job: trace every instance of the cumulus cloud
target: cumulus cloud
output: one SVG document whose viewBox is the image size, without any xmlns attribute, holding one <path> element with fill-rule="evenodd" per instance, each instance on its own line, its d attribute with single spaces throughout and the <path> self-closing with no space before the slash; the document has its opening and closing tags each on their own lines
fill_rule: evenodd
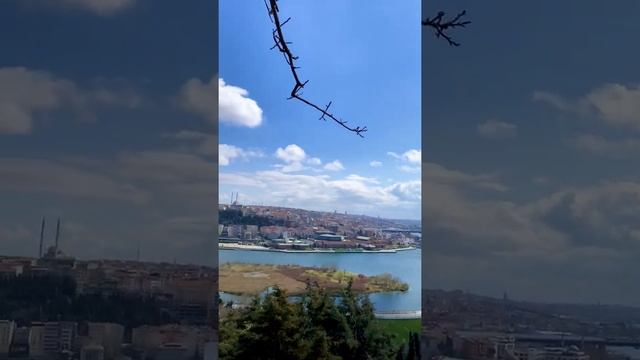
<svg viewBox="0 0 640 360">
<path fill-rule="evenodd" d="M 324 167 L 324 169 L 331 171 L 339 171 L 344 170 L 344 166 L 342 164 L 339 160 L 335 160 L 331 162 L 326 164 Z"/>
<path fill-rule="evenodd" d="M 307 161 L 307 163 L 311 165 L 318 166 L 322 164 L 322 162 L 320 158 L 315 157 L 313 158 L 309 158 Z"/>
<path fill-rule="evenodd" d="M 197 78 L 193 78 L 187 81 L 183 86 L 178 97 L 181 105 L 184 109 L 194 114 L 202 117 L 210 122 L 215 124 L 218 120 L 223 123 L 238 126 L 253 128 L 260 126 L 263 120 L 263 111 L 255 100 L 248 97 L 249 93 L 246 89 L 228 84 L 222 79 L 218 79 L 214 76 L 210 81 L 206 83 Z M 218 83 L 216 89 L 216 78 Z"/>
<path fill-rule="evenodd" d="M 219 166 L 225 166 L 229 165 L 232 160 L 236 158 L 247 159 L 253 157 L 261 157 L 265 155 L 262 152 L 254 150 L 246 150 L 233 145 L 223 144 L 219 144 Z"/>
<path fill-rule="evenodd" d="M 394 152 L 389 152 L 387 153 L 388 155 L 406 162 L 413 164 L 420 164 L 421 162 L 421 150 L 415 149 L 411 149 L 401 154 L 398 154 Z"/>
<path fill-rule="evenodd" d="M 383 165 L 382 162 L 374 160 L 375 161 L 372 161 L 368 164 L 372 167 L 381 167 Z"/>
<path fill-rule="evenodd" d="M 31 133 L 38 115 L 60 110 L 70 110 L 76 112 L 84 119 L 95 119 L 95 109 L 106 106 L 110 107 L 114 106 L 134 108 L 140 104 L 140 97 L 134 92 L 128 89 L 113 89 L 99 86 L 88 88 L 81 88 L 73 82 L 44 71 L 31 70 L 23 67 L 6 67 L 0 69 L 0 134 L 26 134 Z"/>
<path fill-rule="evenodd" d="M 542 220 L 550 227 L 560 232 L 564 233 L 573 246 L 597 248 L 620 251 L 629 251 L 640 254 L 640 184 L 633 182 L 606 182 L 598 185 L 563 190 L 541 199 L 525 207 L 526 211 L 534 217 Z"/>
<path fill-rule="evenodd" d="M 619 84 L 605 84 L 586 95 L 585 101 L 592 106 L 603 119 L 611 124 L 632 127 L 640 130 L 640 86 L 635 86 L 629 87 Z"/>
<path fill-rule="evenodd" d="M 220 121 L 233 125 L 239 126 L 243 126 L 251 128 L 258 127 L 263 122 L 263 111 L 255 100 L 248 97 L 248 91 L 240 87 L 230 85 L 225 83 L 223 79 L 218 80 L 219 113 Z M 197 82 L 192 82 L 191 86 L 193 87 L 192 92 L 197 93 L 198 91 L 207 92 L 207 90 L 202 90 L 204 86 L 198 86 Z M 212 79 L 208 87 L 212 90 L 214 80 Z M 196 100 L 195 104 L 195 109 L 199 108 L 196 104 L 200 102 Z M 205 112 L 206 107 L 202 106 Z"/>
<path fill-rule="evenodd" d="M 287 163 L 299 163 L 303 161 L 307 156 L 304 150 L 299 146 L 295 144 L 291 144 L 283 148 L 278 148 L 275 154 L 277 158 Z"/>
<path fill-rule="evenodd" d="M 307 168 L 304 164 L 305 162 L 309 164 L 317 163 L 320 159 L 314 158 L 309 159 L 305 151 L 299 146 L 295 144 L 291 144 L 283 148 L 278 148 L 275 153 L 276 158 L 284 162 L 284 164 L 280 164 L 274 165 L 280 168 L 284 172 L 294 172 L 303 170 Z"/>
<path fill-rule="evenodd" d="M 387 155 L 399 160 L 403 164 L 398 167 L 400 171 L 408 173 L 419 173 L 421 170 L 421 150 L 415 149 L 410 149 L 401 154 L 393 152 L 387 152 Z"/>
<path fill-rule="evenodd" d="M 517 126 L 513 124 L 500 121 L 496 120 L 489 120 L 477 126 L 478 133 L 483 137 L 496 139 L 515 138 L 517 135 Z"/>
<path fill-rule="evenodd" d="M 631 86 L 614 83 L 608 83 L 592 90 L 580 98 L 572 100 L 550 92 L 538 91 L 534 92 L 533 100 L 544 102 L 562 111 L 580 114 L 589 114 L 594 115 L 610 125 L 635 129 L 640 131 L 640 85 Z"/>
</svg>

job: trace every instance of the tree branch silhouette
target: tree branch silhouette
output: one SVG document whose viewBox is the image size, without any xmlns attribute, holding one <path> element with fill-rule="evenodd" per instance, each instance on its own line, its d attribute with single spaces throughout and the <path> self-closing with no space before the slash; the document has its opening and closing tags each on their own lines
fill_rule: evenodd
<svg viewBox="0 0 640 360">
<path fill-rule="evenodd" d="M 447 30 L 461 27 L 464 28 L 472 21 L 464 20 L 463 22 L 462 18 L 466 15 L 466 10 L 464 10 L 453 18 L 449 20 L 444 20 L 445 12 L 441 11 L 433 18 L 428 18 L 422 21 L 422 25 L 425 26 L 432 27 L 436 32 L 436 37 L 438 38 L 442 37 L 448 41 L 449 45 L 454 46 L 459 46 L 460 44 L 453 40 L 450 35 L 447 34 Z"/>
<path fill-rule="evenodd" d="M 277 3 L 278 0 L 269 0 L 269 3 L 265 0 L 265 4 L 270 18 L 275 27 L 272 32 L 273 39 L 275 44 L 271 49 L 276 49 L 283 54 L 285 60 L 289 67 L 294 79 L 295 83 L 288 99 L 296 99 L 313 108 L 321 113 L 319 120 L 325 120 L 330 119 L 349 131 L 353 132 L 359 136 L 364 138 L 363 133 L 367 131 L 367 128 L 358 126 L 354 127 L 349 126 L 347 121 L 337 118 L 328 111 L 332 104 L 331 100 L 327 105 L 321 107 L 303 97 L 301 91 L 309 81 L 302 81 L 297 71 L 298 67 L 295 62 L 298 58 L 296 55 L 295 57 L 289 47 L 291 43 L 286 41 L 284 35 L 282 28 L 286 24 L 292 19 L 289 17 L 282 23 L 279 16 L 279 9 Z"/>
</svg>

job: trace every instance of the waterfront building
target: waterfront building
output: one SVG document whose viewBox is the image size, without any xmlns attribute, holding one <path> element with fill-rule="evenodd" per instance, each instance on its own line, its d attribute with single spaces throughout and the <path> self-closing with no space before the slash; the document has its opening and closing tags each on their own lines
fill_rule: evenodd
<svg viewBox="0 0 640 360">
<path fill-rule="evenodd" d="M 344 239 L 344 237 L 340 235 L 338 235 L 325 233 L 323 234 L 317 234 L 315 237 L 316 240 L 331 241 L 343 241 Z"/>
</svg>

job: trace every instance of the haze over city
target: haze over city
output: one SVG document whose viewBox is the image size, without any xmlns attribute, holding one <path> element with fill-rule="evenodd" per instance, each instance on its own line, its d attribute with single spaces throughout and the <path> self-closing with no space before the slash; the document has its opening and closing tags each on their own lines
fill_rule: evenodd
<svg viewBox="0 0 640 360">
<path fill-rule="evenodd" d="M 209 1 L 194 1 L 188 6 L 178 6 L 168 1 L 3 1 L 0 5 L 0 39 L 6 49 L 0 62 L 0 196 L 0 241 L 3 255 L 37 256 L 41 217 L 47 217 L 45 235 L 46 247 L 53 243 L 56 218 L 61 217 L 60 246 L 66 253 L 79 258 L 135 259 L 139 243 L 143 260 L 213 263 L 217 260 L 214 254 L 217 138 L 215 134 L 217 109 L 216 74 L 217 53 L 214 46 L 202 46 L 216 43 L 215 4 Z"/>
</svg>

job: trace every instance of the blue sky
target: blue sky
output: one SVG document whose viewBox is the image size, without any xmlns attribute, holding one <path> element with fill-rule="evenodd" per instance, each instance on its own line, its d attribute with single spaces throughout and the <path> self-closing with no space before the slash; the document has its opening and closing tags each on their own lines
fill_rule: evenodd
<svg viewBox="0 0 640 360">
<path fill-rule="evenodd" d="M 215 263 L 213 240 L 216 193 L 215 185 L 216 123 L 211 121 L 217 110 L 215 84 L 217 66 L 215 4 L 206 0 L 190 1 L 188 7 L 166 0 L 118 0 L 84 1 L 62 0 L 32 1 L 10 1 L 0 2 L 0 40 L 4 49 L 0 66 L 0 240 L 4 254 L 37 256 L 41 216 L 47 216 L 46 246 L 53 241 L 56 217 L 62 217 L 61 245 L 65 252 L 81 258 L 134 258 L 139 241 L 143 260 Z"/>
<path fill-rule="evenodd" d="M 465 8 L 472 23 L 468 28 L 451 33 L 463 45 L 455 49 L 435 38 L 430 28 L 423 31 L 423 147 L 426 163 L 422 165 L 425 197 L 423 202 L 425 251 L 423 282 L 429 288 L 456 288 L 500 297 L 505 290 L 512 299 L 638 304 L 640 237 L 640 168 L 636 165 L 640 150 L 640 80 L 637 69 L 640 58 L 640 48 L 633 45 L 640 34 L 638 1 L 561 1 L 514 2 L 505 0 L 488 2 L 462 1 L 430 1 L 424 11 L 431 16 L 444 9 L 450 16 Z"/>
<path fill-rule="evenodd" d="M 225 85 L 220 91 L 221 100 L 227 90 L 237 95 L 220 104 L 220 202 L 228 202 L 230 192 L 240 192 L 239 202 L 289 206 L 320 210 L 334 210 L 395 218 L 420 219 L 420 25 L 420 1 L 404 1 L 392 6 L 383 1 L 371 1 L 364 7 L 354 2 L 333 1 L 280 1 L 281 19 L 293 18 L 285 27 L 285 35 L 298 59 L 300 76 L 310 82 L 303 91 L 306 97 L 322 105 L 332 101 L 332 112 L 353 125 L 366 126 L 369 130 L 362 139 L 332 123 L 320 121 L 316 111 L 296 101 L 287 99 L 293 85 L 292 76 L 282 56 L 272 48 L 271 24 L 262 1 L 239 2 L 224 0 L 220 2 L 220 61 L 219 74 Z M 246 116 L 235 116 L 244 106 L 255 109 Z M 228 86 L 244 89 L 248 94 L 240 95 Z"/>
</svg>

